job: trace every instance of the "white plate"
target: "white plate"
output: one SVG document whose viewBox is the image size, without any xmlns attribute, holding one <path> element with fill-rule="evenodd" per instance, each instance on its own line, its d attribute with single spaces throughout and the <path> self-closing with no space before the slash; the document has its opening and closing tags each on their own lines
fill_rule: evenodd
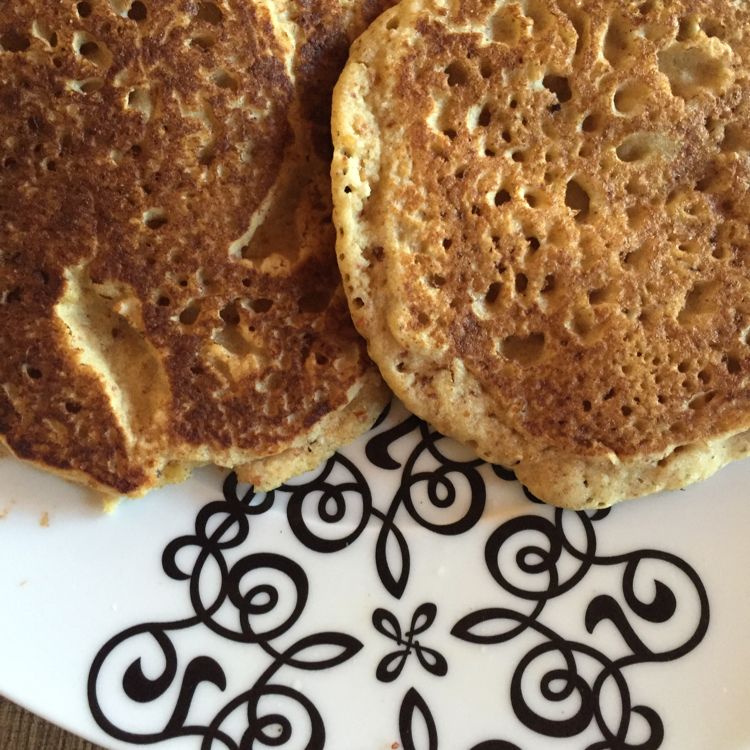
<svg viewBox="0 0 750 750">
<path fill-rule="evenodd" d="M 654 748 L 737 750 L 750 748 L 750 614 L 748 462 L 734 464 L 711 480 L 686 491 L 632 502 L 598 514 L 564 513 L 528 500 L 521 486 L 395 406 L 377 428 L 322 467 L 270 495 L 256 495 L 215 471 L 202 471 L 189 482 L 122 505 L 110 518 L 74 487 L 6 459 L 0 465 L 0 693 L 106 748 L 128 748 L 148 744 L 176 750 L 219 750 L 261 748 L 348 750 L 464 750 Z"/>
</svg>

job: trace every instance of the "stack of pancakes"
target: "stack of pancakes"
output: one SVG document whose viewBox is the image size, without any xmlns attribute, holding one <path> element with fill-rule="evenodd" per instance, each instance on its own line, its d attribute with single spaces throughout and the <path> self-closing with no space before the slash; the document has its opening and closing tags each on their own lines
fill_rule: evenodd
<svg viewBox="0 0 750 750">
<path fill-rule="evenodd" d="M 535 494 L 561 506 L 586 508 L 693 482 L 750 451 L 750 274 L 747 187 L 750 176 L 750 10 L 729 0 L 631 2 L 566 0 L 406 0 L 382 14 L 354 44 L 333 98 L 333 148 L 330 141 L 331 93 L 354 39 L 391 2 L 344 2 L 91 0 L 52 7 L 37 0 L 0 9 L 0 291 L 0 434 L 12 453 L 112 494 L 139 494 L 206 462 L 233 468 L 258 487 L 271 487 L 314 465 L 371 424 L 388 395 L 377 371 L 409 408 L 492 461 L 512 467 Z"/>
<path fill-rule="evenodd" d="M 242 478 L 268 488 L 315 464 L 373 423 L 388 394 L 349 318 L 335 258 L 330 183 L 330 94 L 353 39 L 382 8 L 371 2 L 325 0 L 301 4 L 241 0 L 216 2 L 115 0 L 51 3 L 36 1 L 3 4 L 0 13 L 0 347 L 0 433 L 12 453 L 113 495 L 134 495 L 185 475 L 193 465 L 211 463 L 236 468 Z"/>
<path fill-rule="evenodd" d="M 387 382 L 406 405 L 489 460 L 513 467 L 521 480 L 542 499 L 571 508 L 603 507 L 621 499 L 687 484 L 750 452 L 750 39 L 750 6 L 728 0 L 619 1 L 547 0 L 483 1 L 405 0 L 379 18 L 356 43 L 335 94 L 333 187 L 340 262 L 355 322 Z"/>
</svg>

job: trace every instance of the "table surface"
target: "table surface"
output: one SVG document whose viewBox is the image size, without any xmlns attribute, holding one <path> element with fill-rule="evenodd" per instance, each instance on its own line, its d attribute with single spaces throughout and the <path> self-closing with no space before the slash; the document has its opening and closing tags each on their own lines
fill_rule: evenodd
<svg viewBox="0 0 750 750">
<path fill-rule="evenodd" d="M 70 734 L 0 697 L 0 747 L 4 750 L 104 750 L 98 746 Z"/>
</svg>

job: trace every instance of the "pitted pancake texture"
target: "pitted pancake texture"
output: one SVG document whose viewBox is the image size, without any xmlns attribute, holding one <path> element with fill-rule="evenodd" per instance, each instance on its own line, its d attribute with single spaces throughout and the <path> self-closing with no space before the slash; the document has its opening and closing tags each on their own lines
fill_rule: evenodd
<svg viewBox="0 0 750 750">
<path fill-rule="evenodd" d="M 387 394 L 349 317 L 335 258 L 328 169 L 331 152 L 328 124 L 331 91 L 351 41 L 381 9 L 371 2 L 288 3 L 271 0 L 142 0 L 92 0 L 53 2 L 5 2 L 0 9 L 0 396 L 0 434 L 12 453 L 110 494 L 137 495 L 158 484 L 183 477 L 196 464 L 213 463 L 232 468 L 260 487 L 273 486 L 319 461 L 373 422 Z"/>
<path fill-rule="evenodd" d="M 354 320 L 387 382 L 413 411 L 477 450 L 485 458 L 509 466 L 541 499 L 572 508 L 604 507 L 616 501 L 694 482 L 750 451 L 750 36 L 750 5 L 724 0 L 627 1 L 516 0 L 405 0 L 379 18 L 357 42 L 334 95 L 334 199 L 339 259 Z"/>
</svg>

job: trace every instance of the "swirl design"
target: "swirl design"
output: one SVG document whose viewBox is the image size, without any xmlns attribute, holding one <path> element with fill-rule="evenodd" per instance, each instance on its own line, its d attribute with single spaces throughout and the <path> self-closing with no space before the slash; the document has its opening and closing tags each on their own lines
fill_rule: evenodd
<svg viewBox="0 0 750 750">
<path fill-rule="evenodd" d="M 398 488 L 385 508 L 374 507 L 371 489 L 361 469 L 345 456 L 337 454 L 328 461 L 314 478 L 301 485 L 285 485 L 278 491 L 289 493 L 287 512 L 290 527 L 298 539 L 311 550 L 322 553 L 335 553 L 355 543 L 372 520 L 380 524 L 375 549 L 375 564 L 382 584 L 393 597 L 402 598 L 407 585 L 411 567 L 408 541 L 396 520 L 402 508 L 414 523 L 435 534 L 446 536 L 460 535 L 472 529 L 481 518 L 486 503 L 486 483 L 478 469 L 486 464 L 480 459 L 451 456 L 446 448 L 456 446 L 416 417 L 410 416 L 374 435 L 365 445 L 365 454 L 371 465 L 383 472 L 398 472 Z M 509 481 L 515 479 L 513 473 L 495 466 L 496 476 Z M 311 523 L 314 518 L 322 522 L 328 534 L 313 529 Z M 395 444 L 406 457 L 404 461 L 397 460 L 392 454 Z M 384 423 L 387 410 L 378 423 Z"/>
<path fill-rule="evenodd" d="M 325 728 L 320 713 L 308 697 L 283 682 L 273 682 L 281 669 L 322 670 L 334 668 L 357 654 L 363 644 L 351 635 L 337 632 L 319 632 L 302 637 L 282 650 L 273 644 L 297 624 L 307 604 L 309 589 L 307 576 L 300 565 L 287 557 L 269 552 L 247 554 L 230 564 L 228 553 L 242 546 L 248 537 L 251 519 L 268 511 L 275 503 L 275 494 L 257 495 L 251 489 L 239 497 L 236 475 L 231 474 L 224 483 L 224 500 L 207 504 L 197 515 L 194 533 L 174 540 L 165 549 L 162 560 L 163 571 L 174 581 L 189 581 L 189 594 L 194 616 L 182 620 L 137 625 L 113 637 L 98 653 L 89 672 L 88 699 L 95 720 L 111 737 L 137 745 L 193 735 L 201 738 L 200 750 L 221 747 L 232 750 L 299 745 L 311 750 L 325 747 Z M 207 727 L 188 724 L 188 715 L 197 689 L 204 682 L 224 691 L 228 685 L 223 668 L 213 659 L 203 655 L 190 660 L 179 680 L 178 661 L 174 638 L 180 631 L 201 625 L 222 638 L 239 643 L 258 645 L 272 660 L 252 686 L 228 702 Z M 150 704 L 166 699 L 170 689 L 179 682 L 176 700 L 165 725 L 150 731 L 134 732 L 119 726 L 108 717 L 100 699 L 101 677 L 110 662 L 118 662 L 120 650 L 136 654 L 144 635 L 159 648 L 158 658 L 164 665 L 157 677 L 147 677 L 143 654 L 131 662 L 122 675 L 123 693 L 133 703 Z M 303 730 L 284 715 L 260 710 L 265 697 L 282 697 L 302 710 L 308 719 Z M 243 716 L 244 730 L 235 737 L 225 725 L 237 726 L 236 716 Z M 217 577 L 205 574 L 212 565 L 221 574 Z M 297 742 L 296 729 L 307 734 Z M 193 561 L 188 569 L 183 563 L 186 559 Z M 215 590 L 207 583 L 219 581 Z"/>
<path fill-rule="evenodd" d="M 415 530 L 443 539 L 474 533 L 484 546 L 484 561 L 466 573 L 483 577 L 502 600 L 489 600 L 456 620 L 449 635 L 471 645 L 516 647 L 506 705 L 511 707 L 518 724 L 546 739 L 580 738 L 590 750 L 653 750 L 663 744 L 664 724 L 656 710 L 634 700 L 627 676 L 636 665 L 677 660 L 698 646 L 709 627 L 709 605 L 705 589 L 693 567 L 672 553 L 651 549 L 604 555 L 599 532 L 611 511 L 577 514 L 534 505 L 530 511 L 497 523 L 486 509 L 488 497 L 516 479 L 512 471 L 478 461 L 415 417 L 385 412 L 363 448 L 366 459 L 337 454 L 315 472 L 266 494 L 241 489 L 234 474 L 225 478 L 222 500 L 209 502 L 197 513 L 192 532 L 171 541 L 162 552 L 162 568 L 169 580 L 184 585 L 191 612 L 186 618 L 133 625 L 110 639 L 97 654 L 89 672 L 88 697 L 93 716 L 103 730 L 118 740 L 142 745 L 184 736 L 196 737 L 196 750 L 275 748 L 323 750 L 334 715 L 324 715 L 295 675 L 340 668 L 365 647 L 360 637 L 328 628 L 313 632 L 304 629 L 312 597 L 310 554 L 328 556 L 353 550 L 371 560 L 383 593 L 395 601 L 405 597 L 412 572 L 410 541 Z M 387 607 L 376 607 L 371 616 L 372 642 L 382 649 L 382 635 L 397 647 L 374 661 L 368 676 L 383 687 L 396 685 L 412 653 L 422 669 L 416 671 L 426 680 L 447 679 L 449 648 L 438 649 L 437 604 L 419 599 L 405 628 Z M 434 750 L 441 730 L 421 687 L 408 686 L 393 726 L 404 750 Z M 234 644 L 257 670 L 238 687 L 235 671 L 205 653 L 190 653 L 184 644 L 209 643 L 212 637 Z M 258 548 L 253 528 L 271 511 L 287 525 L 301 556 Z M 584 591 L 596 592 L 568 612 L 566 623 L 553 618 L 549 603 L 580 595 Z M 471 750 L 521 750 L 517 743 L 494 737 L 473 745 Z M 221 704 L 211 717 L 195 714 L 209 691 Z M 599 631 L 617 632 L 618 652 L 605 651 Z M 577 626 L 587 635 L 578 638 L 561 629 Z M 595 573 L 599 584 L 584 588 Z M 452 720 L 443 706 L 437 716 Z"/>
<path fill-rule="evenodd" d="M 595 524 L 608 516 L 610 511 L 570 514 L 557 509 L 553 521 L 533 514 L 512 519 L 495 530 L 486 544 L 485 559 L 489 572 L 503 590 L 532 605 L 530 613 L 498 607 L 477 610 L 461 618 L 450 631 L 455 637 L 468 642 L 487 645 L 506 643 L 527 630 L 539 634 L 544 640 L 521 658 L 513 674 L 510 699 L 514 712 L 524 725 L 547 737 L 571 737 L 579 735 L 595 722 L 602 740 L 591 747 L 597 750 L 638 748 L 652 750 L 661 746 L 665 731 L 659 715 L 649 706 L 633 705 L 624 670 L 632 665 L 678 659 L 695 648 L 705 636 L 710 618 L 707 593 L 694 569 L 677 556 L 654 550 L 639 550 L 619 555 L 598 555 Z M 622 568 L 621 591 L 629 612 L 610 594 L 595 595 L 583 612 L 584 627 L 590 635 L 605 621 L 615 628 L 626 647 L 626 655 L 613 659 L 589 643 L 567 639 L 540 620 L 547 603 L 576 587 L 593 567 Z M 638 632 L 639 625 L 667 625 L 676 617 L 678 600 L 673 588 L 645 570 L 653 563 L 660 563 L 663 572 L 683 581 L 684 595 L 695 598 L 698 617 L 682 638 L 668 647 L 651 645 Z M 602 707 L 605 689 L 620 696 L 616 722 L 612 720 L 613 711 L 605 712 Z M 629 741 L 634 717 L 640 718 L 647 728 L 647 740 Z M 647 599 L 637 590 L 636 581 L 640 573 L 652 583 L 653 595 Z M 571 517 L 578 521 L 577 544 L 564 527 Z M 529 676 L 541 673 L 536 696 L 529 696 Z M 572 559 L 572 571 L 562 574 L 565 555 Z M 500 564 L 500 560 L 514 560 L 515 569 Z M 524 582 L 512 580 L 512 573 Z"/>
</svg>

